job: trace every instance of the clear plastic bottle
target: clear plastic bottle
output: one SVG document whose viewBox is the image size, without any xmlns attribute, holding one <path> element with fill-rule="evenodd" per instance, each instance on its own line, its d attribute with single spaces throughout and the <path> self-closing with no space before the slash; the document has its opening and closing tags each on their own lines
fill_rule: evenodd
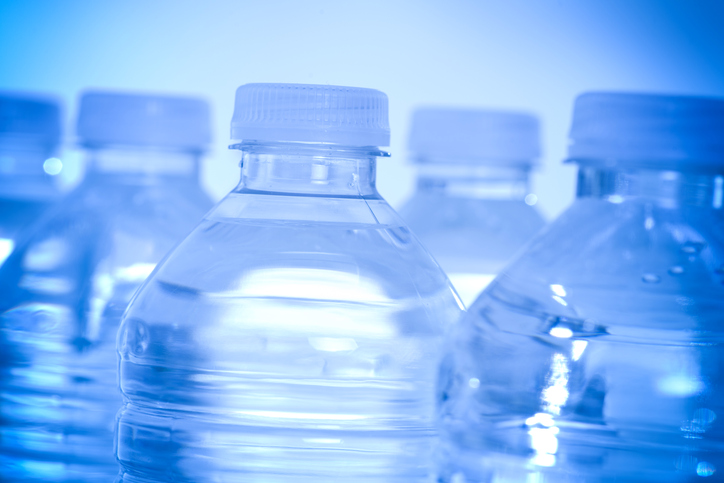
<svg viewBox="0 0 724 483">
<path fill-rule="evenodd" d="M 418 167 L 417 191 L 400 211 L 401 216 L 446 272 L 465 304 L 471 304 L 514 254 L 544 226 L 544 220 L 534 207 L 538 199 L 530 190 L 529 175 L 540 154 L 538 119 L 529 114 L 507 111 L 443 108 L 421 108 L 414 112 L 408 147 Z"/>
<path fill-rule="evenodd" d="M 122 482 L 192 481 L 196 482 L 423 481 L 430 470 L 428 454 L 434 437 L 434 384 L 442 332 L 461 312 L 460 304 L 444 273 L 375 189 L 376 158 L 387 156 L 378 146 L 388 146 L 387 96 L 376 90 L 346 87 L 285 84 L 248 84 L 238 88 L 231 134 L 241 152 L 241 182 L 158 267 L 130 305 L 119 332 L 120 380 L 126 403 L 119 417 L 117 454 L 122 467 Z"/>
<path fill-rule="evenodd" d="M 59 198 L 59 192 L 52 178 L 62 169 L 62 162 L 53 156 L 60 142 L 61 122 L 59 105 L 54 100 L 13 93 L 0 93 L 0 267 L 18 243 L 17 238 L 22 230 L 34 221 Z"/>
<path fill-rule="evenodd" d="M 0 270 L 0 353 L 4 354 L 0 390 L 0 472 L 4 481 L 109 482 L 119 473 L 113 450 L 114 418 L 122 403 L 117 384 L 117 358 L 115 343 L 120 318 L 131 296 L 163 256 L 195 226 L 212 204 L 198 184 L 198 161 L 209 140 L 208 106 L 204 101 L 188 98 L 97 92 L 86 92 L 81 98 L 77 133 L 89 156 L 86 177 L 76 190 L 47 213 L 29 232 Z"/>
<path fill-rule="evenodd" d="M 576 99 L 568 158 L 579 165 L 577 201 L 553 223 L 493 282 L 471 308 L 456 331 L 442 367 L 438 395 L 440 422 L 446 433 L 440 481 L 465 482 L 679 482 L 721 479 L 724 465 L 724 215 L 722 207 L 724 161 L 724 99 L 613 93 L 587 93 Z"/>
</svg>

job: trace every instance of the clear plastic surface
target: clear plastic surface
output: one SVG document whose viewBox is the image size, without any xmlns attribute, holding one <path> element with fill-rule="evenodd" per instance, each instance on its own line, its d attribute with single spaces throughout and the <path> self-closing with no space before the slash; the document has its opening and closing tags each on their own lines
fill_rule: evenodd
<svg viewBox="0 0 724 483">
<path fill-rule="evenodd" d="M 3 481 L 110 482 L 119 474 L 113 451 L 114 418 L 122 403 L 117 384 L 116 334 L 122 314 L 130 297 L 162 257 L 194 227 L 212 204 L 197 184 L 197 154 L 114 150 L 92 151 L 88 175 L 79 187 L 32 226 L 0 269 L 0 472 Z"/>
<path fill-rule="evenodd" d="M 544 226 L 545 222 L 534 206 L 537 199 L 528 190 L 528 179 L 529 167 L 491 167 L 437 163 L 431 166 L 421 165 L 417 188 L 413 196 L 399 211 L 410 228 L 432 254 L 447 274 L 465 304 L 470 305 L 494 277 L 533 236 Z"/>
<path fill-rule="evenodd" d="M 62 166 L 61 160 L 52 157 L 58 145 L 60 136 L 60 107 L 54 100 L 10 93 L 0 93 L 0 267 L 18 243 L 18 237 L 20 232 L 39 217 L 59 196 L 59 192 L 53 180 L 53 175 L 58 173 Z"/>
<path fill-rule="evenodd" d="M 60 199 L 60 193 L 51 176 L 43 170 L 43 166 L 53 162 L 61 162 L 55 158 L 51 158 L 47 150 L 31 146 L 15 146 L 11 149 L 7 146 L 0 146 L 0 267 L 10 255 L 19 242 L 18 237 L 51 206 Z"/>
<path fill-rule="evenodd" d="M 723 319 L 724 309 L 724 221 L 722 175 L 631 168 L 624 165 L 612 168 L 580 167 L 578 200 L 554 222 L 484 291 L 455 330 L 441 368 L 437 397 L 444 442 L 438 460 L 440 482 L 517 482 L 671 482 L 718 481 L 724 469 Z"/>
<path fill-rule="evenodd" d="M 434 437 L 434 383 L 442 333 L 460 315 L 460 305 L 443 272 L 377 192 L 374 183 L 377 150 L 319 144 L 245 143 L 242 148 L 242 181 L 161 264 L 131 303 L 119 333 L 120 381 L 126 402 L 118 421 L 118 453 L 124 483 L 169 481 L 358 482 L 426 481 Z"/>
</svg>

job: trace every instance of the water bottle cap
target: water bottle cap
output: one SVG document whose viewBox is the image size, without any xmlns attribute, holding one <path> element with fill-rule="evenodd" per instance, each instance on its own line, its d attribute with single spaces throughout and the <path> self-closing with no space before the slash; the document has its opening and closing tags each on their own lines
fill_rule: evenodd
<svg viewBox="0 0 724 483">
<path fill-rule="evenodd" d="M 239 87 L 236 92 L 235 107 L 231 125 L 231 138 L 235 140 L 271 142 L 277 141 L 331 143 L 352 146 L 388 146 L 390 138 L 388 115 L 388 99 L 384 93 L 372 89 L 324 85 L 284 84 L 247 84 Z"/>
<path fill-rule="evenodd" d="M 688 167 L 724 167 L 724 99 L 699 97 L 605 92 L 592 92 L 580 95 L 575 102 L 568 154 L 569 161 L 584 163 L 610 162 L 661 167 L 667 166 L 673 169 Z"/>
<path fill-rule="evenodd" d="M 101 145 L 123 145 L 180 149 L 204 150 L 211 139 L 210 130 L 209 107 L 206 101 L 197 98 L 95 91 L 90 91 L 82 94 L 78 119 L 77 132 L 82 144 L 89 147 L 95 147 Z"/>
<path fill-rule="evenodd" d="M 20 94 L 2 93 L 0 97 L 0 143 L 4 145 L 39 145 L 51 150 L 59 144 L 61 129 L 61 117 L 59 103 L 51 99 L 29 96 Z"/>
<path fill-rule="evenodd" d="M 448 160 L 454 162 L 515 162 L 523 164 L 533 164 L 540 155 L 539 122 L 535 116 L 520 112 L 496 110 L 447 108 L 421 108 L 414 111 L 408 146 L 418 161 L 423 162 L 430 160 Z"/>
</svg>

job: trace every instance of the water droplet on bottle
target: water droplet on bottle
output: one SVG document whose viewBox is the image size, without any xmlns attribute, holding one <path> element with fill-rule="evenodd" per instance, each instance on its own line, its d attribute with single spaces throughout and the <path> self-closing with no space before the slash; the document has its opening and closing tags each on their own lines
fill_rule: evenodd
<svg viewBox="0 0 724 483">
<path fill-rule="evenodd" d="M 657 275 L 653 274 L 645 274 L 643 275 L 642 276 L 642 281 L 645 283 L 658 283 L 661 281 L 661 277 Z"/>
<path fill-rule="evenodd" d="M 679 275 L 683 273 L 685 271 L 683 267 L 679 266 L 673 266 L 669 268 L 668 272 L 672 275 Z"/>
<path fill-rule="evenodd" d="M 706 243 L 702 242 L 688 241 L 682 245 L 682 251 L 686 253 L 693 254 L 698 254 L 706 247 Z"/>
</svg>

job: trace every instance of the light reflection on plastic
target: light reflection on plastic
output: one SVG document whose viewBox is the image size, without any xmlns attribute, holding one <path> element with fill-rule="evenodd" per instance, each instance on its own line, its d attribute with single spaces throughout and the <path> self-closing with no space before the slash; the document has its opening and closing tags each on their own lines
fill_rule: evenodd
<svg viewBox="0 0 724 483">
<path fill-rule="evenodd" d="M 11 239 L 6 239 L 0 238 L 0 265 L 2 265 L 12 252 L 14 248 L 14 241 Z"/>
<path fill-rule="evenodd" d="M 706 477 L 711 476 L 715 473 L 716 469 L 714 465 L 705 461 L 703 461 L 698 463 L 696 472 L 698 476 Z"/>
<path fill-rule="evenodd" d="M 692 375 L 683 374 L 679 375 L 669 375 L 656 381 L 656 387 L 660 393 L 670 396 L 679 397 L 689 397 L 701 393 L 706 387 L 704 383 L 696 376 Z"/>
<path fill-rule="evenodd" d="M 568 305 L 568 303 L 561 297 L 557 295 L 553 295 L 552 298 L 556 301 L 562 305 L 567 307 Z"/>
<path fill-rule="evenodd" d="M 569 338 L 573 336 L 573 332 L 571 329 L 563 327 L 554 327 L 550 329 L 549 334 L 552 336 L 559 338 Z"/>
<path fill-rule="evenodd" d="M 48 174 L 52 176 L 59 175 L 63 168 L 62 160 L 53 157 L 48 159 L 44 161 L 43 166 L 43 170 Z"/>
<path fill-rule="evenodd" d="M 245 415 L 264 418 L 281 419 L 298 419 L 321 420 L 337 420 L 352 421 L 365 419 L 365 416 L 361 415 L 339 414 L 311 413 L 290 412 L 280 411 L 258 410 L 251 410 L 247 411 L 235 411 L 235 413 Z"/>
<path fill-rule="evenodd" d="M 537 195 L 531 193 L 531 194 L 526 195 L 524 199 L 525 203 L 530 206 L 534 206 L 537 203 L 538 199 Z"/>
<path fill-rule="evenodd" d="M 470 307 L 480 294 L 495 278 L 495 274 L 489 274 L 467 273 L 460 272 L 458 273 L 449 273 L 448 276 L 450 280 L 466 307 Z"/>
<path fill-rule="evenodd" d="M 359 277 L 356 273 L 310 268 L 275 268 L 255 271 L 242 278 L 239 289 L 240 295 L 255 297 L 269 297 L 366 302 L 370 303 L 389 302 L 388 298 L 377 284 Z"/>
<path fill-rule="evenodd" d="M 539 466 L 550 467 L 554 465 L 556 460 L 555 455 L 558 449 L 558 442 L 557 435 L 561 432 L 559 428 L 555 426 L 555 421 L 551 415 L 546 413 L 538 413 L 526 420 L 526 425 L 530 427 L 528 431 L 531 447 L 536 453 L 531 459 L 531 463 Z"/>
<path fill-rule="evenodd" d="M 553 293 L 558 296 L 563 297 L 567 296 L 567 293 L 565 289 L 562 285 L 558 284 L 551 284 L 550 287 Z"/>
<path fill-rule="evenodd" d="M 535 415 L 526 419 L 526 425 L 530 426 L 541 425 L 547 428 L 549 428 L 555 425 L 555 421 L 551 415 L 547 413 L 536 413 Z"/>
<path fill-rule="evenodd" d="M 355 340 L 351 338 L 318 337 L 309 337 L 308 340 L 311 346 L 318 351 L 331 352 L 353 351 L 358 348 L 358 346 Z"/>
<path fill-rule="evenodd" d="M 155 269 L 156 263 L 137 263 L 129 266 L 120 268 L 115 271 L 115 279 L 120 282 L 143 282 L 152 272 Z"/>
<path fill-rule="evenodd" d="M 720 176 L 716 176 L 714 180 L 713 208 L 718 209 L 722 208 L 724 201 L 724 177 Z"/>
<path fill-rule="evenodd" d="M 572 349 L 571 356 L 573 361 L 578 361 L 584 352 L 588 344 L 588 342 L 584 340 L 576 340 L 572 342 Z"/>
<path fill-rule="evenodd" d="M 541 397 L 543 404 L 543 408 L 548 412 L 555 415 L 560 415 L 561 409 L 567 402 L 569 395 L 569 391 L 567 387 L 569 379 L 570 369 L 568 365 L 568 359 L 562 354 L 558 353 L 553 356 L 551 364 L 551 371 L 547 380 L 547 387 L 543 389 Z"/>
<path fill-rule="evenodd" d="M 49 271 L 58 268 L 66 258 L 69 250 L 66 241 L 60 238 L 51 238 L 45 240 L 30 247 L 24 256 L 23 263 L 23 268 L 29 271 Z"/>
</svg>

